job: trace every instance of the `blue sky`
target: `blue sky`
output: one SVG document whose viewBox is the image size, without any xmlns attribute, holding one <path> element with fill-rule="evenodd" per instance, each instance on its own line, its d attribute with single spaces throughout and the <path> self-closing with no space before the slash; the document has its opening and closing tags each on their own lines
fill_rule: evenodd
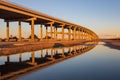
<svg viewBox="0 0 120 80">
<path fill-rule="evenodd" d="M 10 1 L 21 5 L 25 7 L 30 8 L 37 11 L 53 16 L 61 19 L 75 23 L 86 27 L 92 30 L 97 33 L 97 34 L 101 36 L 102 35 L 113 35 L 120 34 L 120 0 L 8 0 Z"/>
</svg>

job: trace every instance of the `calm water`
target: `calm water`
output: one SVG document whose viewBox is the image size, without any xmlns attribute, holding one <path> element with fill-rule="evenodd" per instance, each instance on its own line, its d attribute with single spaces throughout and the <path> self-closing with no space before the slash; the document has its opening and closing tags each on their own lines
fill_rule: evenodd
<svg viewBox="0 0 120 80">
<path fill-rule="evenodd" d="M 69 59 L 59 63 L 53 65 L 48 67 L 41 70 L 38 70 L 29 74 L 23 76 L 18 78 L 17 80 L 120 80 L 120 50 L 112 49 L 107 47 L 103 45 L 105 43 L 100 43 L 100 44 L 96 46 L 96 47 L 89 51 L 84 53 L 83 54 Z M 16 62 L 21 60 L 19 58 L 20 54 L 15 54 L 17 55 L 11 55 L 10 57 L 10 61 Z M 22 56 L 22 61 L 26 61 L 27 60 L 31 57 L 31 53 L 23 53 Z M 5 63 L 6 60 L 7 62 L 6 56 L 2 56 L 1 58 L 0 56 L 0 65 L 6 64 Z M 37 57 L 41 57 L 41 55 L 39 55 L 38 56 L 39 51 L 37 51 L 34 56 Z M 63 51 L 66 52 L 68 51 L 68 48 L 67 48 Z M 43 53 L 46 53 L 46 50 L 43 50 Z M 48 50 L 48 54 L 49 53 L 52 51 Z M 57 51 L 60 52 L 62 52 L 62 50 Z M 43 56 L 45 56 L 45 54 L 42 55 Z"/>
</svg>

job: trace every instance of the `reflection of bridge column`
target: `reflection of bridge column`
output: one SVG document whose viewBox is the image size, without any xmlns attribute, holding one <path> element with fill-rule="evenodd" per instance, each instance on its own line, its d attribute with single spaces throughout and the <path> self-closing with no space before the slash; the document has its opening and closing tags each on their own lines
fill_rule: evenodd
<svg viewBox="0 0 120 80">
<path fill-rule="evenodd" d="M 42 40 L 43 35 L 42 32 L 43 34 L 42 27 L 42 23 L 40 26 L 40 40 Z"/>
<path fill-rule="evenodd" d="M 60 55 L 64 58 L 65 57 L 64 52 L 64 48 L 62 48 L 62 55 Z"/>
<path fill-rule="evenodd" d="M 51 57 L 47 59 L 54 61 L 53 53 L 54 55 L 53 50 L 53 49 L 51 49 Z"/>
<path fill-rule="evenodd" d="M 31 64 L 33 65 L 37 65 L 37 63 L 35 61 L 35 52 L 33 50 L 31 54 L 32 59 Z"/>
<path fill-rule="evenodd" d="M 35 61 L 35 55 L 34 51 L 32 51 L 31 56 L 31 62 L 27 62 L 28 64 L 33 65 L 37 65 L 37 63 Z"/>
<path fill-rule="evenodd" d="M 21 35 L 21 21 L 19 21 L 18 24 L 19 25 L 18 28 L 18 36 L 20 42 L 22 40 Z"/>
<path fill-rule="evenodd" d="M 76 47 L 75 45 L 74 47 L 74 55 L 76 55 L 77 54 Z"/>
<path fill-rule="evenodd" d="M 9 22 L 7 20 L 6 32 L 6 40 L 9 41 Z"/>
<path fill-rule="evenodd" d="M 69 53 L 67 53 L 71 56 L 72 55 L 71 52 L 71 47 L 69 47 Z"/>
</svg>

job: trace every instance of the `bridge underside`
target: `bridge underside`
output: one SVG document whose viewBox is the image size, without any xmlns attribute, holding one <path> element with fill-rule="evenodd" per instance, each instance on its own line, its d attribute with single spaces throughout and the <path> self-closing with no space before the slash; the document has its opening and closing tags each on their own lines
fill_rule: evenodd
<svg viewBox="0 0 120 80">
<path fill-rule="evenodd" d="M 86 41 L 97 40 L 98 38 L 98 36 L 92 31 L 82 26 L 68 22 L 51 16 L 49 16 L 45 14 L 25 8 L 9 2 L 4 1 L 0 1 L 0 17 L 2 20 L 3 18 L 6 23 L 6 41 L 10 41 L 9 23 L 12 22 L 17 21 L 18 23 L 18 41 L 24 41 L 21 36 L 22 32 L 21 26 L 21 22 L 25 22 L 30 24 L 31 28 L 31 37 L 30 41 L 35 41 L 35 37 L 34 34 L 35 30 L 34 29 L 34 25 L 40 25 L 40 40 L 46 39 L 47 40 L 58 40 L 58 35 L 59 33 L 62 37 L 61 40 L 66 40 L 65 35 L 69 36 L 68 37 L 67 40 L 77 40 L 77 39 Z M 43 27 L 47 28 L 46 29 L 45 37 L 43 37 Z M 62 30 L 63 31 L 59 32 L 58 28 L 61 28 Z M 48 31 L 48 27 L 50 27 L 50 31 Z M 66 28 L 69 31 L 65 31 Z"/>
</svg>

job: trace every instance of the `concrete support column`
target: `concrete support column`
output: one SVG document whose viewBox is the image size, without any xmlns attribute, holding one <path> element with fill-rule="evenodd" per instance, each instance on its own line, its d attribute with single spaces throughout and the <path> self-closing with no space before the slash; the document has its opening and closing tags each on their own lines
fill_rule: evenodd
<svg viewBox="0 0 120 80">
<path fill-rule="evenodd" d="M 78 35 L 78 31 L 76 31 L 76 39 L 78 39 L 79 33 Z"/>
<path fill-rule="evenodd" d="M 86 31 L 84 29 L 84 38 L 86 42 Z"/>
<path fill-rule="evenodd" d="M 11 56 L 7 55 L 7 60 L 8 64 L 10 61 L 10 57 Z"/>
<path fill-rule="evenodd" d="M 82 32 L 80 27 L 80 39 L 82 39 Z"/>
<path fill-rule="evenodd" d="M 32 59 L 32 64 L 35 64 L 35 55 L 33 50 L 31 55 Z"/>
<path fill-rule="evenodd" d="M 87 42 L 87 36 L 88 38 L 87 34 L 87 30 L 85 34 L 86 40 Z"/>
<path fill-rule="evenodd" d="M 34 41 L 34 19 L 32 19 L 31 22 L 31 41 Z"/>
<path fill-rule="evenodd" d="M 48 27 L 46 25 L 46 40 L 48 40 Z"/>
<path fill-rule="evenodd" d="M 46 49 L 46 54 L 48 57 L 48 49 Z"/>
<path fill-rule="evenodd" d="M 89 34 L 89 39 L 91 42 L 91 34 Z"/>
<path fill-rule="evenodd" d="M 71 27 L 69 27 L 68 34 L 68 39 L 71 40 Z"/>
<path fill-rule="evenodd" d="M 74 41 L 76 38 L 76 28 L 74 28 Z"/>
<path fill-rule="evenodd" d="M 42 26 L 41 24 L 40 27 L 40 40 L 44 39 L 43 38 L 43 34 L 41 33 L 43 33 Z"/>
<path fill-rule="evenodd" d="M 19 62 L 22 62 L 22 53 L 20 53 L 19 56 Z"/>
<path fill-rule="evenodd" d="M 87 39 L 89 42 L 89 32 L 87 32 Z"/>
<path fill-rule="evenodd" d="M 43 50 L 41 50 L 41 58 L 43 58 Z"/>
<path fill-rule="evenodd" d="M 85 39 L 85 31 L 84 29 L 83 33 L 84 41 Z"/>
<path fill-rule="evenodd" d="M 88 33 L 86 31 L 86 41 L 88 41 Z"/>
<path fill-rule="evenodd" d="M 58 36 L 57 31 L 57 26 L 56 28 L 56 32 L 55 36 L 56 36 L 56 41 L 58 37 L 57 36 Z"/>
<path fill-rule="evenodd" d="M 18 24 L 18 35 L 19 41 L 22 41 L 21 34 L 21 21 L 19 21 Z"/>
<path fill-rule="evenodd" d="M 50 29 L 51 41 L 53 36 L 52 34 L 52 31 L 53 23 L 50 23 Z"/>
<path fill-rule="evenodd" d="M 82 39 L 84 39 L 84 32 L 82 28 Z"/>
<path fill-rule="evenodd" d="M 62 40 L 64 40 L 64 25 L 62 25 Z"/>
<path fill-rule="evenodd" d="M 54 27 L 54 40 L 58 39 L 57 38 L 57 27 Z"/>
<path fill-rule="evenodd" d="M 90 32 L 89 35 L 89 42 L 91 38 Z"/>
<path fill-rule="evenodd" d="M 84 38 L 86 42 L 86 31 L 84 29 Z"/>
<path fill-rule="evenodd" d="M 81 36 L 80 32 L 80 28 L 78 32 L 79 34 L 79 41 Z"/>
<path fill-rule="evenodd" d="M 9 41 L 9 22 L 7 22 L 6 29 L 6 40 Z"/>
<path fill-rule="evenodd" d="M 53 59 L 53 49 L 51 49 L 51 59 Z"/>
<path fill-rule="evenodd" d="M 74 28 L 72 31 L 72 40 L 74 40 Z"/>
<path fill-rule="evenodd" d="M 54 55 L 56 55 L 56 49 L 54 49 Z"/>
</svg>

